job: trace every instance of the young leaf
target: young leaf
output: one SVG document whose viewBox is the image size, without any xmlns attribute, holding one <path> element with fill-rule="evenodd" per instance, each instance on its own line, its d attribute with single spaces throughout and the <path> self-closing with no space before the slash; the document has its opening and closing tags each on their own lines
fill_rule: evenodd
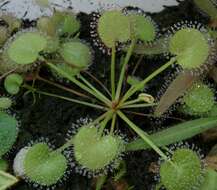
<svg viewBox="0 0 217 190">
<path fill-rule="evenodd" d="M 98 32 L 100 37 L 102 41 L 106 46 L 110 48 L 114 47 L 116 42 L 125 42 L 130 39 L 130 33 L 131 35 L 130 26 L 130 18 L 122 14 L 121 11 L 107 11 L 99 18 L 98 25 Z"/>
<path fill-rule="evenodd" d="M 6 171 L 8 168 L 8 164 L 5 160 L 1 159 L 0 160 L 0 171 Z"/>
<path fill-rule="evenodd" d="M 172 163 L 168 161 L 166 161 L 160 165 L 160 171 L 161 181 L 166 188 L 168 190 L 189 190 L 199 186 L 200 177 L 202 172 L 201 160 L 200 159 L 196 153 L 191 150 L 187 149 L 179 149 L 174 152 L 174 153 L 171 160 L 172 162 L 174 164 L 170 164 Z"/>
<path fill-rule="evenodd" d="M 81 68 L 86 67 L 90 64 L 92 59 L 91 52 L 90 48 L 86 45 L 80 42 L 74 41 L 76 42 L 68 42 L 63 44 L 61 49 L 60 52 L 61 55 L 65 61 L 67 63 L 75 67 L 77 67 Z"/>
<path fill-rule="evenodd" d="M 12 186 L 19 181 L 18 180 L 16 177 L 15 177 L 7 173 L 0 170 L 0 190 L 5 190 Z"/>
<path fill-rule="evenodd" d="M 204 176 L 204 180 L 200 188 L 198 189 L 201 190 L 216 190 L 217 184 L 217 173 L 216 171 L 209 168 L 208 169 L 207 168 Z"/>
<path fill-rule="evenodd" d="M 194 2 L 198 7 L 199 8 L 204 12 L 210 16 L 212 20 L 213 19 L 217 19 L 217 9 L 214 5 L 214 3 L 212 3 L 212 0 L 194 0 Z"/>
<path fill-rule="evenodd" d="M 133 34 L 136 39 L 141 40 L 144 42 L 149 42 L 154 40 L 156 36 L 156 28 L 153 21 L 149 18 L 142 15 L 133 14 L 129 14 L 128 17 L 130 18 Z"/>
<path fill-rule="evenodd" d="M 17 137 L 18 131 L 17 126 L 18 124 L 17 120 L 13 117 L 5 113 L 1 112 L 0 113 L 0 157 L 9 151 L 15 142 Z"/>
<path fill-rule="evenodd" d="M 152 141 L 158 146 L 160 147 L 175 143 L 181 141 L 188 139 L 205 131 L 212 128 L 216 127 L 217 123 L 217 117 L 213 117 L 211 118 L 203 118 L 185 122 L 174 126 L 156 133 L 149 136 Z M 134 151 L 144 149 L 150 149 L 150 146 L 141 139 L 137 139 L 126 146 L 126 150 L 129 151 Z"/>
<path fill-rule="evenodd" d="M 18 74 L 11 74 L 7 76 L 4 81 L 4 86 L 7 92 L 13 95 L 17 94 L 19 91 L 21 84 L 22 86 L 23 80 L 22 76 L 21 76 Z"/>
<path fill-rule="evenodd" d="M 169 44 L 169 50 L 171 54 L 176 56 L 177 62 L 177 63 L 185 69 L 191 69 L 200 67 L 201 65 L 205 63 L 209 55 L 209 44 L 203 33 L 196 29 L 190 28 L 185 28 L 178 30 L 171 38 Z"/>
<path fill-rule="evenodd" d="M 33 32 L 27 32 L 20 35 L 16 38 L 14 40 L 9 46 L 7 50 L 8 55 L 11 60 L 18 64 L 24 65 L 33 63 L 37 60 L 39 53 L 40 52 L 45 49 L 46 45 L 47 45 L 47 41 L 45 37 L 39 33 Z"/>
<path fill-rule="evenodd" d="M 115 160 L 122 150 L 123 146 L 123 142 L 119 138 L 112 135 L 107 135 L 100 137 L 96 127 L 87 127 L 83 126 L 78 132 L 75 136 L 73 141 L 75 158 L 76 160 L 81 166 L 93 171 L 103 169 L 113 161 Z"/>
<path fill-rule="evenodd" d="M 6 109 L 10 108 L 12 104 L 12 100 L 10 98 L 6 97 L 0 97 L 0 111 L 2 109 Z"/>
<path fill-rule="evenodd" d="M 56 184 L 64 175 L 67 168 L 67 161 L 66 159 L 61 153 L 50 150 L 48 146 L 44 143 L 40 143 L 36 144 L 28 150 L 24 160 L 24 168 L 26 176 L 28 177 L 30 181 L 37 183 L 41 185 L 48 186 Z"/>
</svg>

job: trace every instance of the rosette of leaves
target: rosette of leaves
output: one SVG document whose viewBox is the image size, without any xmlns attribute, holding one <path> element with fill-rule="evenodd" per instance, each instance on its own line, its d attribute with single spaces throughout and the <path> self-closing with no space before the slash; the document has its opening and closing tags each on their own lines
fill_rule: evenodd
<svg viewBox="0 0 217 190">
<path fill-rule="evenodd" d="M 203 115 L 207 114 L 212 111 L 213 108 L 215 104 L 215 97 L 213 89 L 211 89 L 208 85 L 204 84 L 201 82 L 197 82 L 187 91 L 182 100 L 183 104 L 184 104 L 182 107 L 182 111 L 190 115 Z"/>
<path fill-rule="evenodd" d="M 0 157 L 2 156 L 10 150 L 15 142 L 18 134 L 18 121 L 13 117 L 4 112 L 0 111 L 0 146 Z"/>
<path fill-rule="evenodd" d="M 184 69 L 193 69 L 198 68 L 205 64 L 209 56 L 211 49 L 208 39 L 204 34 L 204 33 L 199 30 L 195 28 L 187 27 L 183 27 L 177 31 L 170 37 L 169 42 L 169 52 L 173 55 L 175 56 L 176 62 L 179 65 Z"/>
<path fill-rule="evenodd" d="M 3 62 L 0 63 L 0 71 L 1 73 L 5 73 L 10 71 L 15 70 L 18 72 L 25 72 L 32 67 L 32 64 L 36 62 L 39 56 L 40 52 L 41 52 L 45 49 L 47 45 L 47 41 L 46 37 L 41 34 L 37 32 L 22 32 L 20 33 L 15 35 L 11 40 L 6 46 L 4 49 L 3 56 L 2 54 Z"/>
<path fill-rule="evenodd" d="M 100 134 L 98 130 L 95 126 L 86 127 L 88 126 L 84 126 L 79 129 L 79 130 L 77 134 L 73 137 L 74 153 L 75 159 L 79 165 L 83 168 L 85 168 L 89 171 L 95 172 L 96 171 L 102 170 L 107 166 L 116 160 L 120 154 L 124 151 L 124 144 L 123 140 L 119 137 L 111 134 L 107 135 L 100 135 Z"/>
<path fill-rule="evenodd" d="M 160 167 L 160 172 L 161 182 L 166 189 L 169 190 L 192 190 L 198 187 L 200 184 L 202 173 L 202 164 L 200 159 L 197 154 L 193 151 L 189 149 L 188 149 L 180 148 L 182 149 L 177 149 L 173 154 L 171 160 L 171 162 L 167 161 L 163 162 Z"/>
<path fill-rule="evenodd" d="M 20 152 L 18 158 L 16 158 L 16 167 L 16 171 L 18 175 L 23 175 L 20 177 L 24 177 L 28 181 L 34 184 L 38 184 L 38 185 L 47 187 L 50 186 L 57 184 L 64 177 L 67 167 L 67 161 L 63 154 L 61 152 L 55 151 L 49 148 L 49 146 L 45 143 L 38 143 L 30 147 L 29 147 L 23 151 Z M 20 166 L 20 168 L 18 167 L 17 166 Z"/>
<path fill-rule="evenodd" d="M 131 37 L 131 32 L 130 27 L 131 25 L 129 17 L 125 16 L 121 11 L 114 10 L 112 11 L 107 11 L 103 13 L 98 22 L 97 31 L 102 42 L 109 48 L 111 48 L 115 46 L 116 44 L 116 42 L 122 42 L 120 43 L 127 42 Z"/>
</svg>

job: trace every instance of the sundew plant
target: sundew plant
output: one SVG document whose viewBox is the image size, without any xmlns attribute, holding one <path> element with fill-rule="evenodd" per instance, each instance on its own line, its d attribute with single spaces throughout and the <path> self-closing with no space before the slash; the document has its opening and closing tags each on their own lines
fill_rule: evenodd
<svg viewBox="0 0 217 190">
<path fill-rule="evenodd" d="M 204 26 L 196 21 L 180 21 L 169 28 L 167 32 L 163 34 L 157 24 L 139 8 L 125 8 L 121 10 L 111 10 L 103 11 L 99 14 L 94 13 L 90 26 L 91 30 L 89 35 L 93 42 L 93 46 L 109 58 L 109 62 L 105 67 L 109 67 L 108 86 L 94 76 L 95 74 L 88 71 L 95 60 L 93 47 L 82 39 L 79 32 L 82 24 L 74 13 L 66 11 L 61 12 L 57 11 L 50 17 L 42 17 L 38 19 L 35 27 L 24 29 L 22 21 L 9 15 L 2 15 L 0 29 L 0 72 L 3 86 L 7 94 L 2 94 L 0 98 L 0 159 L 0 170 L 7 170 L 4 160 L 6 153 L 9 152 L 15 142 L 22 124 L 12 113 L 11 109 L 15 103 L 12 97 L 23 93 L 34 96 L 34 101 L 40 101 L 36 95 L 53 97 L 92 108 L 93 112 L 97 109 L 100 114 L 91 119 L 82 119 L 73 125 L 73 129 L 66 134 L 66 143 L 59 147 L 55 147 L 45 139 L 30 143 L 23 147 L 16 155 L 13 166 L 14 174 L 17 178 L 25 181 L 37 189 L 53 189 L 67 179 L 70 172 L 76 172 L 89 178 L 97 177 L 97 189 L 101 189 L 107 177 L 114 176 L 117 172 L 122 172 L 124 159 L 128 152 L 150 149 L 156 152 L 159 157 L 159 180 L 156 184 L 156 189 L 164 188 L 168 190 L 189 190 L 194 189 L 203 190 L 206 184 L 210 184 L 211 177 L 216 176 L 215 171 L 206 167 L 200 155 L 188 147 L 178 147 L 172 151 L 166 146 L 188 139 L 209 129 L 216 127 L 217 121 L 215 90 L 201 75 L 205 76 L 207 71 L 212 67 L 216 60 L 216 43 L 215 30 L 208 26 Z M 131 118 L 132 110 L 139 110 L 145 108 L 153 111 L 159 105 L 159 101 L 144 89 L 152 81 L 166 70 L 172 69 L 179 74 L 188 74 L 197 78 L 178 100 L 178 112 L 194 118 L 171 127 L 163 128 L 157 132 L 149 134 Z M 162 56 L 166 62 L 147 76 L 141 79 L 135 76 L 135 70 L 128 76 L 128 66 L 132 66 L 132 59 L 139 59 L 138 55 L 145 57 Z M 36 82 L 49 84 L 57 89 L 71 93 L 73 96 L 64 96 L 43 90 L 38 87 Z M 121 131 L 132 130 L 136 139 L 132 140 Z M 40 74 L 41 69 L 48 70 L 53 80 Z M 163 116 L 158 111 L 151 114 L 154 119 Z M 209 0 L 212 12 L 214 5 Z M 203 1 L 196 1 L 199 5 Z"/>
</svg>

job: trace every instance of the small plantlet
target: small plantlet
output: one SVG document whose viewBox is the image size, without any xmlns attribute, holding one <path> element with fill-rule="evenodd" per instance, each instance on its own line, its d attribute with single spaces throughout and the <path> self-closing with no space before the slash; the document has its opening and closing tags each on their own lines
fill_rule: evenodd
<svg viewBox="0 0 217 190">
<path fill-rule="evenodd" d="M 197 188 L 200 184 L 201 177 L 202 173 L 202 164 L 200 159 L 196 153 L 189 149 L 179 149 L 174 152 L 172 157 L 171 159 L 172 163 L 168 161 L 165 162 L 161 164 L 160 168 L 160 172 L 161 182 L 166 189 L 169 190 L 175 190 L 173 189 L 180 190 L 189 190 Z"/>
<path fill-rule="evenodd" d="M 47 142 L 41 141 L 25 147 L 18 152 L 14 160 L 14 173 L 38 189 L 54 189 L 66 176 L 71 171 L 90 177 L 102 176 L 97 184 L 104 183 L 106 178 L 110 176 L 113 170 L 120 168 L 120 161 L 127 151 L 132 151 L 148 149 L 153 149 L 160 157 L 163 162 L 160 167 L 161 184 L 168 190 L 190 190 L 199 187 L 203 170 L 201 160 L 195 152 L 183 147 L 174 151 L 171 158 L 167 155 L 169 151 L 166 146 L 192 137 L 217 126 L 215 93 L 208 85 L 198 82 L 193 85 L 185 94 L 182 99 L 183 107 L 189 115 L 206 116 L 211 112 L 213 117 L 202 118 L 190 121 L 183 122 L 172 127 L 163 129 L 159 132 L 149 134 L 134 123 L 133 119 L 137 116 L 154 117 L 148 111 L 150 107 L 158 105 L 157 99 L 148 92 L 141 93 L 148 84 L 152 80 L 166 69 L 175 64 L 185 71 L 182 76 L 185 80 L 185 73 L 189 74 L 186 81 L 193 83 L 191 71 L 208 69 L 214 58 L 214 42 L 204 28 L 195 22 L 181 22 L 174 26 L 169 36 L 164 35 L 158 40 L 158 30 L 155 23 L 140 10 L 106 10 L 99 16 L 94 15 L 94 24 L 91 23 L 91 36 L 95 38 L 94 44 L 101 43 L 100 49 L 110 54 L 110 70 L 108 70 L 107 57 L 105 56 L 99 68 L 105 68 L 99 79 L 87 69 L 94 60 L 93 54 L 90 45 L 85 44 L 81 38 L 84 32 L 79 33 L 80 23 L 74 13 L 54 11 L 52 17 L 42 17 L 38 19 L 36 28 L 27 29 L 18 31 L 9 24 L 3 30 L 13 28 L 13 37 L 10 32 L 8 37 L 2 36 L 0 43 L 4 44 L 0 57 L 0 73 L 3 74 L 0 79 L 4 79 L 4 88 L 11 95 L 20 95 L 27 90 L 26 94 L 31 93 L 35 101 L 36 95 L 62 99 L 71 103 L 89 107 L 94 116 L 99 113 L 95 119 L 90 121 L 85 118 L 81 119 L 74 125 L 73 131 L 66 133 L 66 142 L 56 149 Z M 10 150 L 16 139 L 18 131 L 17 127 L 18 123 L 16 119 L 5 112 L 11 107 L 12 101 L 8 98 L 3 96 L 0 100 L 0 158 Z M 138 66 L 146 55 L 153 55 L 165 53 L 170 54 L 171 59 L 147 76 L 136 76 Z M 119 131 L 130 133 L 133 139 L 137 134 L 140 138 L 128 143 Z M 55 77 L 61 78 L 61 84 L 49 77 L 50 72 L 46 72 L 47 67 Z M 47 86 L 39 84 L 41 82 L 56 88 L 50 91 L 42 90 Z M 142 48 L 141 57 L 132 57 L 137 50 Z M 132 60 L 137 62 L 136 66 L 131 73 Z M 84 107 L 72 108 L 79 113 Z M 95 72 L 102 72 L 95 63 L 96 68 Z M 125 168 L 117 175 L 122 177 Z M 106 78 L 110 71 L 110 81 Z M 61 94 L 57 88 L 66 92 Z M 135 117 L 129 117 L 128 114 L 135 115 Z M 174 116 L 175 120 L 183 120 Z M 69 83 L 64 87 L 65 80 Z"/>
<path fill-rule="evenodd" d="M 210 111 L 211 111 L 215 103 L 215 98 L 213 89 L 211 89 L 208 85 L 204 84 L 201 82 L 196 82 L 186 93 L 182 100 L 184 105 L 183 106 L 183 111 L 191 115 L 201 115 L 206 114 Z"/>
</svg>

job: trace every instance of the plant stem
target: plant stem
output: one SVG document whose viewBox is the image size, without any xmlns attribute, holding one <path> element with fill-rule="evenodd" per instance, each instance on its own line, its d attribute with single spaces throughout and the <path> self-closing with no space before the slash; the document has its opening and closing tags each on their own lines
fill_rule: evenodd
<svg viewBox="0 0 217 190">
<path fill-rule="evenodd" d="M 61 89 L 69 92 L 78 96 L 91 99 L 90 97 L 82 93 L 78 92 L 77 91 L 66 87 L 51 81 L 44 78 L 38 75 L 36 78 L 37 79 L 46 83 L 54 86 Z"/>
<path fill-rule="evenodd" d="M 96 94 L 103 99 L 108 102 L 110 102 L 110 100 L 105 96 L 91 84 L 81 75 L 77 76 L 91 89 L 96 93 L 94 94 Z"/>
<path fill-rule="evenodd" d="M 113 114 L 112 111 L 108 111 L 105 118 L 100 124 L 99 132 L 99 136 L 102 136 L 103 134 L 103 132 L 107 124 L 111 119 Z"/>
<path fill-rule="evenodd" d="M 124 105 L 121 107 L 119 107 L 123 109 L 128 108 L 143 108 L 153 106 L 159 105 L 157 103 L 153 103 L 147 104 L 149 103 L 144 103 L 142 104 L 136 104 L 128 105 Z"/>
<path fill-rule="evenodd" d="M 111 125 L 110 134 L 113 134 L 115 127 L 117 116 L 117 115 L 115 112 L 112 117 L 112 124 Z"/>
<path fill-rule="evenodd" d="M 67 142 L 57 149 L 56 148 L 55 152 L 61 152 L 67 148 L 71 146 L 72 146 L 73 142 L 73 138 L 71 138 L 71 139 L 67 141 Z M 107 111 L 106 113 L 105 113 L 101 115 L 92 122 L 88 125 L 94 125 L 101 121 L 101 120 L 105 118 L 108 113 Z"/>
<path fill-rule="evenodd" d="M 165 161 L 168 161 L 168 159 L 166 155 L 149 139 L 149 135 L 138 127 L 131 121 L 129 120 L 127 116 L 120 111 L 117 111 L 117 113 L 129 126 L 130 127 L 140 136 L 143 140 L 157 152 Z"/>
<path fill-rule="evenodd" d="M 105 91 L 106 93 L 107 91 L 107 94 L 111 97 L 112 96 L 109 90 L 108 89 L 102 82 L 89 72 L 87 71 L 82 71 L 85 73 L 89 76 L 101 86 Z"/>
<path fill-rule="evenodd" d="M 165 64 L 159 68 L 155 71 L 142 81 L 138 84 L 130 88 L 126 93 L 122 99 L 120 103 L 121 105 L 124 102 L 136 92 L 141 89 L 144 85 L 155 77 L 170 66 L 176 61 L 176 58 L 171 58 L 170 61 L 169 61 Z"/>
<path fill-rule="evenodd" d="M 142 56 L 141 54 L 133 70 L 132 74 L 133 76 L 136 72 L 136 71 L 138 68 L 144 57 L 144 53 Z"/>
<path fill-rule="evenodd" d="M 71 102 L 80 104 L 88 106 L 94 108 L 103 110 L 107 110 L 107 108 L 99 105 L 90 103 L 85 101 L 81 101 L 79 100 L 66 97 L 59 95 L 46 92 L 42 91 L 36 89 L 31 87 L 31 86 L 25 84 L 25 85 L 22 86 L 27 89 L 33 91 L 31 92 L 35 92 L 39 94 L 43 94 L 44 95 L 53 97 L 69 101 Z"/>
<path fill-rule="evenodd" d="M 112 105 L 111 104 L 110 100 L 106 100 L 97 94 L 91 89 L 85 85 L 83 84 L 74 77 L 71 76 L 67 73 L 57 67 L 53 64 L 48 62 L 46 62 L 46 64 L 57 72 L 61 74 L 63 76 L 68 79 L 82 89 L 91 94 L 98 99 L 103 102 L 108 106 Z"/>
<path fill-rule="evenodd" d="M 115 96 L 115 65 L 116 53 L 116 49 L 115 44 L 112 48 L 112 52 L 111 63 L 111 86 L 112 96 L 112 100 L 114 100 Z"/>
<path fill-rule="evenodd" d="M 127 52 L 126 56 L 124 60 L 124 63 L 123 63 L 119 79 L 116 93 L 115 98 L 116 101 L 118 101 L 120 97 L 122 87 L 125 73 L 126 67 L 129 61 L 136 43 L 136 39 L 133 39 L 129 48 Z"/>
</svg>

